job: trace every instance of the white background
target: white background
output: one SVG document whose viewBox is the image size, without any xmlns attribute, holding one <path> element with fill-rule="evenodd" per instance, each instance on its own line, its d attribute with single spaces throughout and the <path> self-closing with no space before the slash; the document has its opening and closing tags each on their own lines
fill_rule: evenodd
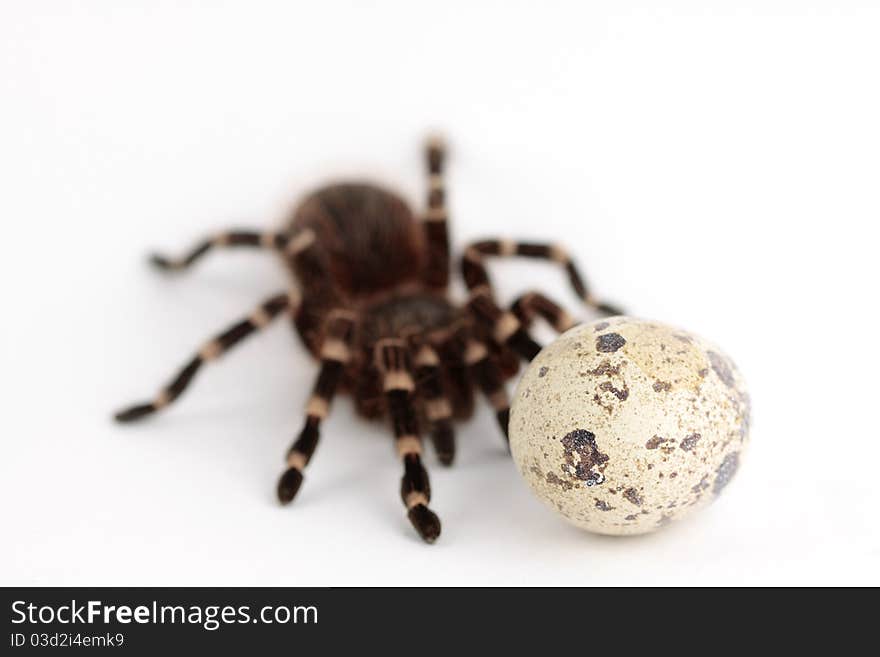
<svg viewBox="0 0 880 657">
<path fill-rule="evenodd" d="M 852 2 L 579 3 L 447 2 L 6 2 L 0 11 L 0 200 L 3 302 L 0 580 L 5 584 L 179 585 L 532 584 L 880 584 L 877 272 L 876 224 L 880 218 L 880 8 Z M 711 509 L 655 535 L 625 540 L 593 536 L 570 527 L 531 496 L 503 451 L 491 413 L 485 409 L 460 429 L 459 461 L 447 471 L 428 458 L 444 534 L 435 546 L 423 545 L 409 526 L 398 497 L 400 470 L 385 428 L 355 420 L 348 398 L 337 402 L 300 495 L 291 508 L 278 508 L 273 489 L 317 369 L 283 321 L 204 372 L 177 406 L 150 422 L 122 428 L 109 421 L 114 408 L 150 397 L 197 345 L 285 284 L 284 272 L 272 258 L 252 252 L 215 254 L 185 277 L 160 277 L 144 265 L 151 247 L 176 252 L 216 228 L 278 225 L 303 191 L 334 176 L 367 175 L 398 187 L 416 202 L 422 199 L 421 137 L 431 128 L 443 129 L 451 142 L 450 193 L 456 247 L 486 234 L 565 242 L 602 294 L 642 315 L 681 325 L 723 345 L 749 380 L 755 408 L 752 447 L 734 483 Z M 574 305 L 561 273 L 546 265 L 510 262 L 492 268 L 505 298 L 537 283 Z"/>
</svg>

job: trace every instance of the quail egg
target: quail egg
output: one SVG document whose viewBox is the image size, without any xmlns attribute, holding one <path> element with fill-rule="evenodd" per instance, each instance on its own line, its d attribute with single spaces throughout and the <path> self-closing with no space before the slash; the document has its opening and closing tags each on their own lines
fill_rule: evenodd
<svg viewBox="0 0 880 657">
<path fill-rule="evenodd" d="M 571 328 L 538 354 L 518 384 L 510 414 L 510 446 L 518 469 L 536 495 L 573 524 L 593 532 L 615 535 L 640 534 L 655 530 L 708 504 L 725 489 L 739 467 L 748 441 L 750 404 L 742 377 L 732 361 L 721 350 L 693 334 L 658 322 L 619 316 Z"/>
</svg>

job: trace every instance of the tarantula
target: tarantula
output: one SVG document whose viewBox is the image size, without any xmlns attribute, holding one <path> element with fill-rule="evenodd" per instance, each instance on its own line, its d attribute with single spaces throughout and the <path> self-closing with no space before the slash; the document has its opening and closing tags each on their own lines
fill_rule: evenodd
<svg viewBox="0 0 880 657">
<path fill-rule="evenodd" d="M 184 271 L 210 251 L 223 247 L 256 247 L 279 255 L 291 272 L 295 286 L 264 301 L 254 312 L 207 342 L 151 402 L 135 405 L 116 414 L 118 422 L 136 421 L 169 405 L 181 395 L 205 363 L 210 362 L 284 313 L 288 315 L 307 349 L 320 361 L 320 370 L 305 409 L 305 424 L 287 454 L 286 467 L 276 487 L 281 503 L 291 503 L 303 483 L 303 473 L 319 442 L 319 428 L 338 390 L 352 394 L 358 414 L 371 419 L 389 416 L 404 472 L 400 492 L 410 521 L 424 541 L 433 542 L 441 532 L 441 521 L 429 507 L 431 494 L 428 475 L 422 461 L 421 426 L 428 428 L 439 461 L 447 466 L 454 460 L 455 440 L 452 419 L 467 419 L 473 412 L 474 385 L 489 399 L 505 439 L 510 409 L 504 383 L 517 373 L 520 357 L 530 361 L 541 348 L 527 332 L 532 321 L 540 316 L 561 332 L 575 325 L 571 315 L 539 291 L 520 296 L 507 311 L 497 306 L 484 262 L 488 256 L 523 256 L 549 260 L 564 267 L 575 292 L 590 306 L 602 314 L 620 314 L 614 307 L 598 302 L 588 290 L 574 263 L 560 246 L 497 240 L 477 241 L 466 248 L 460 266 L 470 296 L 463 307 L 449 297 L 450 251 L 443 173 L 446 149 L 440 139 L 429 139 L 426 148 L 428 182 L 427 207 L 420 221 L 398 194 L 373 184 L 341 183 L 317 189 L 299 204 L 286 226 L 278 232 L 224 231 L 202 242 L 180 259 L 152 255 L 151 262 L 162 271 Z"/>
</svg>

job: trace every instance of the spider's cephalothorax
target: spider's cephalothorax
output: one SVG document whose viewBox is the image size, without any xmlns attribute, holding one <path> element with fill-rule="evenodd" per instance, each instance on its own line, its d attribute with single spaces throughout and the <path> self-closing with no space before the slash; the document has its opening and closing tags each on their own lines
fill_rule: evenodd
<svg viewBox="0 0 880 657">
<path fill-rule="evenodd" d="M 573 288 L 586 303 L 601 313 L 616 314 L 617 310 L 593 299 L 569 256 L 558 246 L 489 239 L 473 243 L 465 251 L 460 265 L 470 296 L 463 306 L 452 301 L 448 294 L 450 258 L 443 176 L 444 148 L 439 140 L 429 140 L 426 152 L 429 185 L 427 207 L 418 220 L 403 199 L 388 190 L 369 184 L 337 184 L 317 190 L 302 201 L 283 230 L 277 232 L 227 231 L 201 243 L 179 260 L 154 255 L 151 262 L 165 270 L 184 270 L 214 247 L 249 246 L 276 252 L 288 265 L 295 283 L 290 291 L 271 296 L 249 316 L 207 342 L 153 401 L 128 408 L 115 416 L 121 422 L 134 421 L 167 406 L 183 392 L 203 364 L 215 358 L 280 315 L 288 314 L 307 348 L 320 360 L 320 370 L 305 409 L 305 426 L 287 454 L 287 466 L 278 483 L 278 495 L 283 504 L 292 501 L 303 482 L 303 472 L 318 445 L 319 427 L 337 390 L 351 393 L 359 413 L 368 418 L 389 417 L 404 472 L 400 492 L 410 520 L 423 539 L 432 543 L 440 533 L 440 520 L 428 506 L 431 494 L 427 473 L 422 463 L 421 428 L 429 432 L 440 462 L 450 465 L 456 448 L 452 420 L 470 417 L 475 387 L 489 399 L 506 438 L 509 408 L 504 382 L 516 373 L 520 356 L 530 361 L 541 348 L 528 334 L 529 324 L 539 315 L 561 332 L 575 324 L 570 315 L 538 291 L 522 295 L 505 311 L 495 301 L 484 262 L 487 256 L 525 256 L 552 260 L 565 268 Z"/>
</svg>

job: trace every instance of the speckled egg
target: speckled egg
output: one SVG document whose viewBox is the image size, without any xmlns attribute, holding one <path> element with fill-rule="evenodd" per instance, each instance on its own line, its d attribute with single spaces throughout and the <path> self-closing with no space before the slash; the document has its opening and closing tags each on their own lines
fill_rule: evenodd
<svg viewBox="0 0 880 657">
<path fill-rule="evenodd" d="M 656 322 L 620 316 L 575 327 L 541 350 L 519 382 L 510 414 L 510 446 L 519 470 L 535 494 L 575 525 L 597 533 L 618 535 L 648 533 L 711 502 L 723 491 L 739 467 L 748 438 L 750 406 L 743 379 L 730 359 L 714 346 L 688 332 Z"/>
</svg>

